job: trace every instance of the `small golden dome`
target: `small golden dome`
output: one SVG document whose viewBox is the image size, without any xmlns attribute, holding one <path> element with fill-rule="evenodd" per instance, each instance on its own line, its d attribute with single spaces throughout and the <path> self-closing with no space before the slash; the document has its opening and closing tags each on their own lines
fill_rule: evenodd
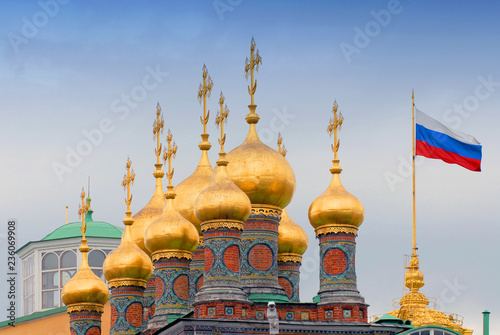
<svg viewBox="0 0 500 335">
<path fill-rule="evenodd" d="M 90 249 L 87 244 L 87 240 L 82 238 L 82 244 L 79 249 L 82 254 L 82 263 L 79 269 L 76 273 L 64 286 L 61 294 L 63 303 L 67 306 L 75 304 L 83 304 L 87 303 L 103 305 L 109 300 L 109 292 L 105 283 L 93 273 L 88 264 L 87 258 L 87 254 Z"/>
<path fill-rule="evenodd" d="M 103 267 L 104 275 L 111 285 L 113 281 L 120 280 L 144 280 L 144 282 L 151 276 L 152 270 L 152 263 L 149 257 L 132 239 L 132 235 L 131 231 L 135 221 L 130 216 L 131 212 L 127 212 L 127 216 L 124 221 L 125 227 L 122 237 L 121 244 L 107 256 L 104 262 Z"/>
<path fill-rule="evenodd" d="M 200 222 L 204 222 L 214 220 L 231 220 L 244 222 L 250 214 L 251 208 L 251 204 L 248 196 L 235 185 L 230 179 L 226 168 L 228 162 L 225 158 L 225 153 L 221 153 L 220 158 L 217 162 L 217 166 L 214 170 L 210 186 L 200 193 L 195 202 L 195 215 Z"/>
<path fill-rule="evenodd" d="M 345 189 L 341 183 L 339 175 L 342 170 L 338 164 L 339 160 L 334 160 L 334 165 L 331 169 L 333 176 L 330 184 L 325 192 L 312 202 L 309 208 L 308 214 L 311 225 L 317 230 L 322 227 L 337 226 L 349 227 L 357 229 L 362 224 L 364 217 L 364 209 L 362 203 L 354 196 Z"/>
<path fill-rule="evenodd" d="M 285 208 L 283 209 L 279 225 L 278 232 L 278 253 L 290 253 L 302 255 L 306 250 L 308 246 L 308 238 L 306 233 L 303 228 L 293 221 L 288 215 Z"/>
<path fill-rule="evenodd" d="M 163 212 L 147 229 L 145 235 L 145 244 L 151 254 L 162 251 L 194 251 L 198 245 L 199 237 L 198 231 L 192 223 L 184 218 L 175 208 L 174 202 L 175 194 L 173 191 L 173 186 L 168 186 L 169 189 L 165 195 L 166 199 L 166 205 Z"/>
<path fill-rule="evenodd" d="M 183 217 L 191 222 L 196 228 L 201 235 L 201 221 L 196 217 L 194 208 L 195 206 L 195 202 L 200 193 L 208 187 L 212 178 L 213 170 L 208 157 L 208 151 L 202 149 L 202 155 L 199 163 L 195 171 L 187 178 L 175 187 L 175 191 L 177 195 L 175 201 L 175 206 L 177 210 Z M 200 146 L 204 143 L 202 142 Z"/>
<path fill-rule="evenodd" d="M 294 172 L 287 160 L 280 153 L 261 142 L 256 131 L 255 124 L 255 118 L 247 118 L 250 128 L 247 137 L 242 144 L 228 153 L 227 158 L 229 162 L 228 168 L 228 172 L 232 180 L 240 189 L 246 193 L 252 204 L 262 204 L 271 205 L 283 208 L 287 206 L 292 199 L 295 189 L 296 182 Z M 255 105 L 250 105 L 249 108 L 255 108 Z"/>
<path fill-rule="evenodd" d="M 156 168 L 157 168 L 153 175 L 156 179 L 156 185 L 154 193 L 150 200 L 144 208 L 143 208 L 133 216 L 134 222 L 131 228 L 131 232 L 132 238 L 136 245 L 144 251 L 150 257 L 150 252 L 146 247 L 144 243 L 144 238 L 145 232 L 149 225 L 153 222 L 162 214 L 165 203 L 165 198 L 162 183 L 162 178 L 165 172 L 161 170 L 162 163 L 155 164 Z"/>
</svg>

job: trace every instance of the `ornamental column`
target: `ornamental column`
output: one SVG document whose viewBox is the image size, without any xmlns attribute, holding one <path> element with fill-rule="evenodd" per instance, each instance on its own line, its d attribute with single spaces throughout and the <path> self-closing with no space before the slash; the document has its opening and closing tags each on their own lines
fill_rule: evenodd
<svg viewBox="0 0 500 335">
<path fill-rule="evenodd" d="M 202 73 L 203 82 L 200 84 L 198 94 L 198 101 L 203 104 L 203 116 L 199 118 L 203 126 L 203 132 L 201 135 L 202 140 L 198 146 L 202 153 L 199 163 L 195 171 L 186 179 L 176 186 L 175 191 L 177 195 L 175 202 L 176 208 L 183 217 L 191 222 L 197 229 L 200 236 L 200 240 L 197 248 L 193 253 L 193 258 L 190 264 L 189 297 L 189 305 L 191 308 L 196 295 L 203 284 L 204 262 L 204 258 L 203 237 L 201 229 L 201 221 L 195 216 L 194 209 L 195 200 L 203 190 L 205 190 L 210 184 L 213 171 L 208 155 L 211 145 L 208 140 L 207 125 L 209 120 L 210 112 L 207 108 L 207 98 L 210 97 L 213 84 L 212 80 L 208 73 L 206 66 L 204 64 Z"/>
<path fill-rule="evenodd" d="M 176 195 L 172 183 L 173 171 L 171 162 L 177 151 L 177 146 L 172 141 L 172 135 L 169 130 L 167 138 L 168 146 L 164 154 L 164 159 L 168 161 L 168 171 L 167 176 L 169 180 L 168 190 L 165 195 L 166 201 L 165 209 L 158 219 L 151 224 L 146 231 L 145 238 L 145 244 L 152 254 L 154 269 L 156 291 L 155 300 L 155 313 L 148 325 L 148 329 L 158 328 L 188 313 L 189 309 L 189 264 L 192 258 L 192 253 L 198 245 L 199 237 L 196 228 L 175 209 L 174 200 Z"/>
<path fill-rule="evenodd" d="M 150 277 L 152 270 L 152 265 L 149 257 L 133 240 L 131 231 L 134 221 L 131 215 L 130 205 L 132 200 L 132 196 L 130 192 L 130 187 L 133 183 L 135 179 L 135 174 L 131 168 L 131 162 L 129 158 L 126 165 L 127 172 L 121 185 L 126 189 L 127 195 L 125 202 L 127 206 L 126 216 L 124 220 L 125 227 L 120 245 L 107 256 L 103 265 L 103 271 L 111 290 L 111 323 L 110 334 L 115 335 L 130 335 L 138 333 L 145 329 L 144 316 L 143 317 L 144 301 L 143 293 L 146 287 L 146 281 Z"/>
<path fill-rule="evenodd" d="M 288 301 L 288 296 L 278 282 L 278 230 L 282 209 L 288 205 L 292 198 L 295 188 L 295 178 L 292 168 L 283 156 L 275 150 L 262 143 L 257 133 L 256 126 L 260 118 L 256 111 L 254 100 L 257 84 L 253 75 L 263 61 L 252 38 L 250 50 L 250 58 L 246 60 L 245 72 L 246 76 L 250 75 L 250 83 L 248 90 L 251 98 L 251 102 L 246 120 L 249 125 L 249 131 L 247 137 L 243 143 L 229 153 L 227 157 L 229 164 L 227 169 L 232 181 L 243 191 L 248 195 L 252 205 L 251 213 L 245 224 L 241 238 L 242 249 L 240 269 L 241 282 L 251 301 L 271 301 L 284 302 Z"/>
<path fill-rule="evenodd" d="M 338 106 L 335 101 L 333 109 L 333 116 L 328 127 L 328 134 L 334 134 L 334 141 L 332 148 L 334 154 L 333 167 L 329 170 L 332 174 L 332 180 L 326 191 L 313 202 L 309 209 L 309 219 L 311 224 L 315 229 L 316 235 L 319 240 L 321 265 L 320 270 L 320 288 L 319 292 L 320 300 L 318 304 L 318 320 L 355 321 L 367 322 L 367 305 L 357 289 L 357 284 L 355 268 L 355 250 L 356 246 L 355 239 L 358 228 L 362 223 L 364 218 L 364 210 L 360 201 L 343 187 L 339 176 L 342 171 L 338 158 L 339 141 L 336 135 L 343 122 L 342 114 L 337 115 Z"/>
<path fill-rule="evenodd" d="M 157 103 L 156 118 L 153 124 L 153 128 L 154 140 L 156 145 L 155 150 L 155 155 L 157 160 L 154 165 L 156 169 L 152 174 L 156 180 L 156 184 L 154 192 L 149 202 L 138 212 L 133 216 L 134 222 L 131 228 L 132 237 L 137 246 L 143 250 L 147 254 L 150 259 L 151 266 L 152 266 L 151 255 L 150 251 L 146 247 L 144 241 L 145 230 L 162 214 L 165 203 L 165 197 L 163 189 L 162 180 L 165 174 L 162 168 L 163 164 L 161 163 L 162 145 L 160 141 L 160 135 L 163 134 L 164 122 L 160 104 Z M 146 325 L 154 314 L 155 292 L 155 279 L 153 273 L 147 281 L 146 286 L 143 296 L 143 305 L 144 309 L 143 320 Z"/>
<path fill-rule="evenodd" d="M 85 236 L 86 228 L 85 217 L 89 208 L 84 202 L 85 193 L 82 189 L 81 200 L 82 200 L 79 212 L 82 219 L 82 236 L 81 245 L 79 249 L 82 255 L 82 262 L 80 268 L 76 273 L 64 286 L 62 290 L 62 301 L 67 307 L 67 311 L 70 317 L 70 330 L 71 334 L 78 335 L 94 334 L 101 335 L 101 318 L 103 311 L 103 307 L 109 297 L 109 292 L 104 282 L 92 272 L 88 264 L 87 255 L 90 249 L 87 244 Z"/>
<path fill-rule="evenodd" d="M 229 163 L 226 159 L 224 147 L 226 137 L 223 126 L 227 121 L 228 111 L 227 107 L 223 108 L 224 102 L 224 97 L 222 93 L 219 101 L 220 111 L 217 115 L 216 123 L 221 129 L 221 137 L 219 141 L 221 149 L 210 185 L 197 198 L 195 204 L 195 213 L 198 219 L 202 222 L 201 227 L 204 238 L 204 270 L 203 285 L 197 294 L 194 302 L 195 312 L 195 317 L 204 318 L 219 318 L 242 319 L 246 318 L 246 311 L 250 304 L 246 293 L 242 290 L 240 282 L 240 243 L 244 222 L 249 217 L 251 204 L 248 196 L 234 184 L 229 177 L 226 168 Z"/>
</svg>

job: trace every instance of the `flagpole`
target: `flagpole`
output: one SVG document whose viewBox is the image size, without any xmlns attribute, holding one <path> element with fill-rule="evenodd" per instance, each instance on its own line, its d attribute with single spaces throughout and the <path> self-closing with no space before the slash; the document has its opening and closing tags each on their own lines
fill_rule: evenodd
<svg viewBox="0 0 500 335">
<path fill-rule="evenodd" d="M 412 158 L 413 192 L 413 255 L 416 255 L 416 223 L 415 190 L 415 153 L 416 155 L 415 148 L 415 115 L 414 108 L 415 110 L 414 97 L 414 92 L 412 88 Z"/>
</svg>

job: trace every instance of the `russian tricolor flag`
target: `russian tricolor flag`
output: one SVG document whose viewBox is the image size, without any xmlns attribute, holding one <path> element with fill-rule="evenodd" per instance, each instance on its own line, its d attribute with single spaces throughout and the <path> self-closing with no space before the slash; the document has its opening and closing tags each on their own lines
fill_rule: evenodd
<svg viewBox="0 0 500 335">
<path fill-rule="evenodd" d="M 419 110 L 415 110 L 416 136 L 416 140 L 415 144 L 416 150 L 415 154 L 429 158 L 436 159 L 440 159 L 448 163 L 457 164 L 467 169 L 474 171 L 481 171 L 482 145 L 473 137 L 455 130 L 451 130 L 436 120 L 430 117 Z"/>
</svg>

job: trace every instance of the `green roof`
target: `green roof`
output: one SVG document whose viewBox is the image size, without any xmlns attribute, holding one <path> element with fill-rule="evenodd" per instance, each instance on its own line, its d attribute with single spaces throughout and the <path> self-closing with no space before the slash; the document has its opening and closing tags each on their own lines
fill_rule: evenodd
<svg viewBox="0 0 500 335">
<path fill-rule="evenodd" d="M 384 314 L 383 316 L 375 320 L 373 323 L 382 324 L 404 324 L 404 321 L 401 319 L 396 317 L 389 314 Z"/>
<path fill-rule="evenodd" d="M 40 318 L 46 317 L 57 314 L 62 314 L 60 313 L 66 312 L 66 306 L 61 306 L 63 307 L 59 307 L 52 309 L 48 310 L 39 312 L 36 312 L 26 316 L 16 318 L 14 323 L 15 325 L 32 320 Z M 0 322 L 0 328 L 6 327 L 9 326 L 9 322 L 12 322 L 9 320 L 5 320 L 7 321 Z"/>
<path fill-rule="evenodd" d="M 86 218 L 87 228 L 86 233 L 86 237 L 92 237 L 115 238 L 120 239 L 122 236 L 123 229 L 122 229 L 111 224 L 103 221 L 94 221 L 92 218 L 92 211 L 88 211 Z M 82 224 L 81 222 L 73 222 L 64 225 L 56 229 L 52 232 L 43 238 L 41 241 L 47 241 L 51 240 L 64 239 L 82 236 L 81 228 Z"/>
</svg>

